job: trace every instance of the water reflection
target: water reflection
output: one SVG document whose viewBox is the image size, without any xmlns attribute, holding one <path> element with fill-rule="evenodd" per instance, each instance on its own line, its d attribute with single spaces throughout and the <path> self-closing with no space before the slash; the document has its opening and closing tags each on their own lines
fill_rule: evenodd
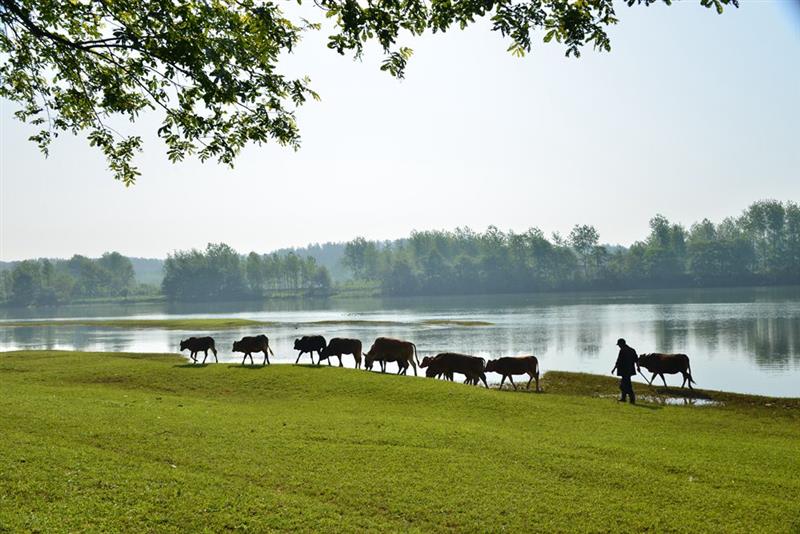
<svg viewBox="0 0 800 534">
<path fill-rule="evenodd" d="M 513 354 L 536 354 L 544 371 L 554 369 L 608 373 L 616 355 L 616 339 L 623 336 L 640 352 L 683 352 L 691 357 L 693 375 L 705 388 L 800 397 L 800 287 L 775 290 L 636 292 L 620 294 L 541 295 L 426 298 L 294 301 L 265 303 L 189 304 L 156 304 L 77 306 L 39 310 L 4 310 L 5 318 L 88 317 L 109 317 L 232 316 L 283 322 L 280 326 L 265 329 L 280 362 L 294 362 L 293 339 L 305 334 L 322 334 L 328 337 L 358 337 L 368 347 L 376 336 L 386 335 L 414 340 L 421 356 L 454 350 L 490 358 Z M 69 349 L 105 351 L 177 352 L 179 341 L 194 332 L 168 330 L 75 327 L 0 327 L 0 350 L 26 349 Z M 233 340 L 259 332 L 247 328 L 206 333 L 216 338 L 222 361 L 239 362 L 241 356 L 230 351 Z M 349 324 L 297 327 L 294 323 L 321 320 L 390 320 L 405 323 L 389 327 Z M 493 326 L 471 327 L 420 324 L 423 319 L 459 319 L 489 320 Z"/>
</svg>

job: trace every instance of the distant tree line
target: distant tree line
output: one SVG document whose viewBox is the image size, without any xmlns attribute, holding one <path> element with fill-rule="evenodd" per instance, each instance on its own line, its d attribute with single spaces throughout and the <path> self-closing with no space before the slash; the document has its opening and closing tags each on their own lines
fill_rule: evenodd
<svg viewBox="0 0 800 534">
<path fill-rule="evenodd" d="M 226 244 L 209 244 L 205 250 L 178 251 L 168 256 L 164 264 L 164 277 L 161 288 L 164 295 L 171 300 L 218 300 L 255 297 L 263 297 L 265 293 L 283 290 L 310 290 L 325 294 L 332 286 L 331 278 L 327 269 L 310 256 L 302 257 L 292 252 L 284 254 L 275 253 L 262 255 L 253 252 L 243 257 Z"/>
<path fill-rule="evenodd" d="M 753 203 L 741 216 L 727 218 L 717 225 L 705 219 L 686 228 L 657 215 L 651 219 L 649 236 L 627 248 L 600 244 L 600 236 L 593 226 L 577 224 L 566 238 L 556 233 L 548 237 L 537 227 L 522 233 L 504 232 L 492 225 L 482 234 L 463 227 L 452 231 L 425 231 L 412 233 L 409 238 L 392 242 L 378 242 L 357 238 L 346 244 L 343 261 L 356 279 L 379 281 L 384 293 L 398 295 L 423 295 L 552 291 L 563 290 L 729 286 L 760 284 L 800 284 L 800 208 L 796 203 L 767 200 Z"/>
<path fill-rule="evenodd" d="M 76 300 L 109 297 L 126 297 L 133 292 L 145 290 L 135 284 L 133 267 L 129 259 L 116 252 L 108 252 L 95 260 L 78 254 L 67 260 L 51 260 L 47 259 L 27 260 L 16 263 L 13 268 L 0 273 L 0 301 L 20 306 L 56 304 Z"/>
<path fill-rule="evenodd" d="M 331 269 L 349 272 L 355 280 L 379 287 L 383 293 L 393 295 L 427 295 L 524 292 L 572 290 L 800 284 L 800 208 L 797 203 L 768 200 L 755 202 L 738 217 L 730 217 L 717 224 L 705 219 L 686 228 L 658 214 L 651 219 L 649 235 L 629 247 L 602 245 L 598 231 L 591 225 L 576 225 L 567 236 L 547 235 L 536 227 L 522 233 L 504 232 L 492 225 L 483 233 L 460 227 L 453 231 L 415 231 L 408 238 L 391 241 L 370 241 L 360 237 L 346 243 L 329 243 L 271 253 L 241 255 L 226 244 L 209 244 L 206 249 L 177 251 L 164 260 L 161 293 L 170 300 L 217 300 L 264 297 L 281 292 L 327 295 L 332 291 Z M 124 298 L 130 295 L 159 293 L 158 287 L 135 283 L 132 260 L 112 251 L 95 260 L 77 255 L 68 260 L 25 260 L 0 273 L 0 302 L 23 306 L 60 303 L 93 298 Z M 133 259 L 138 262 L 152 261 L 148 269 L 157 268 L 157 260 Z"/>
</svg>

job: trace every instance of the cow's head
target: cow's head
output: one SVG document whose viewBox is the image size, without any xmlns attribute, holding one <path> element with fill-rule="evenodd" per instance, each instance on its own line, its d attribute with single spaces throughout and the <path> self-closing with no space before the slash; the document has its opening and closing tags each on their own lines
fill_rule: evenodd
<svg viewBox="0 0 800 534">
<path fill-rule="evenodd" d="M 368 370 L 372 370 L 375 359 L 375 356 L 371 354 L 371 351 L 366 351 L 368 352 L 363 353 L 364 361 L 365 368 Z"/>
<path fill-rule="evenodd" d="M 301 338 L 299 338 L 294 340 L 294 349 L 297 350 L 302 350 L 300 345 L 301 343 Z"/>
<path fill-rule="evenodd" d="M 241 349 L 240 348 L 241 341 L 234 341 L 232 350 L 233 352 L 237 352 Z"/>
<path fill-rule="evenodd" d="M 188 339 L 186 340 L 181 340 L 180 343 L 180 351 L 182 351 L 188 348 L 188 344 L 189 340 Z"/>
<path fill-rule="evenodd" d="M 428 356 L 425 356 L 420 363 L 420 367 L 423 368 L 428 367 L 433 362 L 433 358 Z"/>
<path fill-rule="evenodd" d="M 485 369 L 486 372 L 496 372 L 497 366 L 497 360 L 490 360 L 486 362 Z"/>
<path fill-rule="evenodd" d="M 638 358 L 638 362 L 639 366 L 644 367 L 650 369 L 651 366 L 655 364 L 657 359 L 655 355 L 651 353 L 647 354 L 641 354 Z"/>
</svg>

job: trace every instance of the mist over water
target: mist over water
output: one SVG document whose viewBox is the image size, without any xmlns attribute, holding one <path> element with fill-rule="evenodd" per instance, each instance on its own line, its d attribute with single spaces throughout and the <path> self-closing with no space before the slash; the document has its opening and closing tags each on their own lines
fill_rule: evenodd
<svg viewBox="0 0 800 534">
<path fill-rule="evenodd" d="M 230 352 L 232 342 L 242 336 L 266 333 L 276 354 L 272 361 L 292 364 L 297 356 L 292 347 L 294 338 L 307 334 L 321 334 L 327 337 L 355 337 L 361 339 L 367 349 L 376 336 L 407 338 L 418 346 L 419 357 L 445 351 L 456 351 L 491 358 L 507 355 L 536 354 L 543 371 L 564 370 L 608 374 L 616 357 L 615 339 L 623 337 L 639 352 L 678 352 L 688 354 L 698 387 L 777 396 L 800 396 L 800 287 L 727 289 L 533 295 L 503 295 L 456 297 L 386 298 L 347 300 L 336 299 L 272 302 L 69 306 L 46 309 L 4 310 L 1 319 L 237 317 L 281 323 L 274 326 L 203 332 L 157 329 L 106 328 L 82 326 L 0 327 L 0 350 L 33 349 L 151 352 L 177 352 L 180 339 L 193 335 L 212 335 L 216 340 L 221 362 L 241 362 L 241 354 Z M 486 327 L 426 324 L 427 320 L 470 320 L 491 322 Z M 680 386 L 679 376 L 667 377 L 669 385 Z M 317 321 L 340 321 L 335 324 L 315 325 L 301 324 Z M 369 324 L 369 321 L 392 321 L 391 326 Z M 344 356 L 345 366 L 353 367 L 353 356 Z M 349 325 L 348 321 L 368 321 Z M 309 363 L 308 354 L 300 362 Z"/>
</svg>

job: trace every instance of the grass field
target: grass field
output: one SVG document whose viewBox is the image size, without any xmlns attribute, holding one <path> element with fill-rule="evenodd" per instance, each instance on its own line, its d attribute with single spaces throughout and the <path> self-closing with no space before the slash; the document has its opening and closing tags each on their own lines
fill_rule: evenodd
<svg viewBox="0 0 800 534">
<path fill-rule="evenodd" d="M 175 355 L 100 354 L 65 352 L 17 352 L 0 354 L 0 530 L 79 531 L 314 530 L 467 531 L 690 532 L 798 532 L 800 519 L 800 400 L 698 392 L 723 403 L 720 407 L 630 405 L 614 402 L 616 382 L 610 378 L 564 373 L 546 374 L 541 394 L 495 390 L 339 368 L 282 365 L 249 367 L 226 365 L 191 366 Z"/>
<path fill-rule="evenodd" d="M 0 321 L 0 327 L 42 327 L 65 326 L 81 326 L 115 328 L 143 328 L 197 330 L 214 330 L 263 326 L 295 325 L 312 326 L 340 325 L 361 326 L 401 326 L 413 324 L 418 324 L 434 326 L 461 326 L 465 327 L 488 326 L 494 324 L 486 321 L 446 319 L 431 319 L 414 322 L 404 322 L 380 320 L 368 320 L 346 319 L 324 320 L 295 323 L 284 323 L 236 318 L 174 318 L 170 319 L 75 319 L 65 320 L 61 319 L 47 320 L 13 321 Z"/>
</svg>

